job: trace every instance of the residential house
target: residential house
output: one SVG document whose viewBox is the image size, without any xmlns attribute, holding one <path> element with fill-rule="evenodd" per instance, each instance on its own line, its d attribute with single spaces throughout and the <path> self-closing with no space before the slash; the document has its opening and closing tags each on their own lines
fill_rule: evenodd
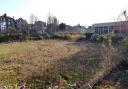
<svg viewBox="0 0 128 89">
<path fill-rule="evenodd" d="M 35 29 L 38 35 L 39 34 L 45 34 L 46 28 L 46 23 L 41 21 L 39 21 L 35 22 L 34 26 L 35 24 Z"/>
<path fill-rule="evenodd" d="M 8 32 L 7 31 L 13 28 L 15 28 L 15 22 L 14 18 L 12 18 L 8 16 L 5 14 L 1 16 L 0 17 L 0 34 L 4 34 Z"/>
<path fill-rule="evenodd" d="M 0 34 L 4 34 L 13 35 L 13 36 L 16 35 L 23 35 L 21 34 L 26 32 L 24 31 L 27 31 L 28 27 L 27 29 L 27 21 L 21 18 L 15 20 L 14 17 L 12 18 L 8 16 L 5 14 L 1 16 L 0 17 Z"/>
<path fill-rule="evenodd" d="M 46 27 L 47 29 L 46 24 L 46 23 L 41 21 L 37 21 L 33 24 L 28 24 L 28 28 L 30 36 L 31 35 L 41 35 L 46 33 Z"/>
<path fill-rule="evenodd" d="M 86 27 L 85 26 L 75 25 L 77 26 L 73 26 L 73 27 L 72 33 L 75 34 L 79 34 L 87 32 L 86 31 Z"/>
<path fill-rule="evenodd" d="M 66 25 L 65 29 L 62 30 L 61 28 L 57 33 L 70 34 L 78 34 L 85 33 L 86 32 L 86 28 L 87 27 L 78 25 L 74 26 Z"/>
</svg>

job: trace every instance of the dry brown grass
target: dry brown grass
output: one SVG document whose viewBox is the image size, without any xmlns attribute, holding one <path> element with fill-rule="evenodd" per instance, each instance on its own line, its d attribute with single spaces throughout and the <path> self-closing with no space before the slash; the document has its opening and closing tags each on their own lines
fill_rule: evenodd
<svg viewBox="0 0 128 89">
<path fill-rule="evenodd" d="M 23 81 L 27 81 L 25 80 L 33 75 L 33 74 L 40 75 L 42 71 L 53 63 L 54 63 L 58 60 L 66 58 L 72 55 L 81 50 L 81 48 L 75 45 L 71 44 L 70 43 L 70 42 L 63 41 L 49 40 L 45 40 L 41 41 L 35 41 L 19 42 L 21 43 L 15 42 L 7 44 L 1 44 L 0 47 L 0 64 L 1 62 L 0 69 L 0 80 L 1 82 L 10 83 L 14 82 L 14 83 L 20 80 Z M 69 44 L 71 45 L 68 45 Z"/>
<path fill-rule="evenodd" d="M 62 84 L 60 85 L 64 86 L 68 86 L 70 84 L 79 84 L 76 86 L 84 85 L 82 84 L 86 83 L 95 77 L 99 74 L 102 73 L 105 68 L 107 60 L 105 48 L 101 46 L 103 45 L 98 44 L 81 42 L 81 43 L 72 42 L 55 40 L 44 40 L 40 41 L 32 41 L 20 42 L 16 42 L 5 44 L 1 44 L 0 47 L 0 80 L 2 84 L 11 84 L 24 82 L 28 83 L 26 84 L 33 89 L 43 89 L 49 86 L 54 82 L 56 83 L 61 79 Z M 114 53 L 111 57 L 112 60 L 115 56 L 116 58 L 116 62 L 120 57 L 116 57 L 118 53 L 115 49 L 112 50 L 115 50 L 110 52 Z"/>
</svg>

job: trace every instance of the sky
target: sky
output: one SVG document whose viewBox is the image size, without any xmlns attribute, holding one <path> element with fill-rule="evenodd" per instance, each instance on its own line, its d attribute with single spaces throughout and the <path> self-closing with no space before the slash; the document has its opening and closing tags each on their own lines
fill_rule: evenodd
<svg viewBox="0 0 128 89">
<path fill-rule="evenodd" d="M 39 20 L 46 21 L 47 21 L 48 13 L 50 13 L 58 18 L 58 19 L 60 23 L 63 22 L 70 25 L 75 25 L 80 24 L 85 26 L 89 26 L 95 23 L 112 22 L 122 11 L 126 9 L 128 10 L 128 0 L 0 0 L 0 15 L 7 13 L 7 15 L 12 17 L 19 18 L 21 17 L 25 19 L 29 22 L 29 18 L 31 14 L 33 14 L 37 16 Z"/>
</svg>

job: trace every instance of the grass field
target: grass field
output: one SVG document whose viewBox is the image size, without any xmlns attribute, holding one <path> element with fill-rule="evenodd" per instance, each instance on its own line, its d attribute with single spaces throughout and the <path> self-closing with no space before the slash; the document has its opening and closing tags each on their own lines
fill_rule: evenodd
<svg viewBox="0 0 128 89">
<path fill-rule="evenodd" d="M 4 85 L 10 85 L 17 84 L 26 83 L 27 89 L 31 88 L 32 89 L 46 89 L 50 88 L 54 86 L 60 87 L 63 89 L 72 89 L 72 87 L 77 86 L 77 87 L 81 86 L 97 76 L 98 75 L 102 73 L 106 68 L 108 62 L 107 58 L 111 59 L 111 63 L 113 63 L 120 59 L 121 59 L 121 55 L 119 51 L 115 49 L 111 49 L 111 54 L 107 55 L 106 48 L 100 44 L 91 43 L 83 42 L 80 43 L 78 42 L 60 41 L 58 40 L 44 40 L 40 41 L 28 41 L 22 42 L 4 43 L 0 44 L 0 83 Z"/>
</svg>

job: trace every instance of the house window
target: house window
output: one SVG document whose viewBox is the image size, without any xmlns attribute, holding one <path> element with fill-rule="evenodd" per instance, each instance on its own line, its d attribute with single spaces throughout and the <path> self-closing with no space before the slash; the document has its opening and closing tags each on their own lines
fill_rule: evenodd
<svg viewBox="0 0 128 89">
<path fill-rule="evenodd" d="M 8 22 L 8 25 L 10 25 L 10 22 Z"/>
<path fill-rule="evenodd" d="M 10 19 L 7 20 L 10 22 Z"/>
<path fill-rule="evenodd" d="M 3 21 L 6 21 L 5 17 L 4 19 L 3 17 Z"/>
<path fill-rule="evenodd" d="M 6 29 L 6 22 L 2 22 L 4 23 L 1 23 L 1 29 L 2 31 Z"/>
</svg>

